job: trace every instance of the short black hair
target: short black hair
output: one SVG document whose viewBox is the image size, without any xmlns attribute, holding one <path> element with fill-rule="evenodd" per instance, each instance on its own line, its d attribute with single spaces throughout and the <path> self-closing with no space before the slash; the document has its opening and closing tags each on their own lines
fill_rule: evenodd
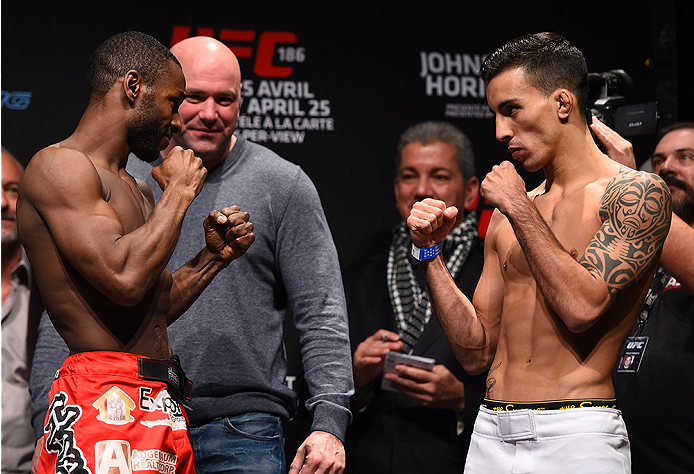
<svg viewBox="0 0 694 474">
<path fill-rule="evenodd" d="M 457 165 L 463 176 L 463 180 L 466 182 L 475 175 L 475 166 L 474 155 L 471 143 L 467 136 L 459 129 L 453 125 L 447 122 L 442 122 L 426 121 L 414 125 L 405 130 L 401 136 L 397 147 L 396 166 L 396 177 L 398 173 L 401 161 L 401 156 L 403 148 L 409 144 L 415 142 L 419 142 L 425 145 L 438 141 L 449 144 L 457 149 Z"/>
<path fill-rule="evenodd" d="M 112 36 L 102 43 L 92 54 L 88 68 L 88 95 L 89 101 L 101 98 L 106 94 L 117 80 L 122 77 L 130 70 L 137 70 L 146 82 L 153 84 L 167 71 L 168 64 L 173 61 L 180 66 L 174 55 L 160 42 L 150 35 L 135 31 L 128 31 Z"/>
<path fill-rule="evenodd" d="M 589 93 L 588 70 L 584 56 L 578 48 L 559 34 L 550 32 L 523 35 L 505 43 L 484 59 L 480 71 L 481 76 L 487 84 L 499 74 L 510 68 L 522 68 L 531 83 L 547 96 L 560 88 L 565 88 L 576 95 L 578 108 L 581 116 L 585 116 Z"/>
<path fill-rule="evenodd" d="M 658 140 L 662 139 L 665 135 L 671 132 L 676 130 L 687 129 L 694 129 L 694 122 L 676 122 L 661 129 L 658 133 Z"/>
</svg>

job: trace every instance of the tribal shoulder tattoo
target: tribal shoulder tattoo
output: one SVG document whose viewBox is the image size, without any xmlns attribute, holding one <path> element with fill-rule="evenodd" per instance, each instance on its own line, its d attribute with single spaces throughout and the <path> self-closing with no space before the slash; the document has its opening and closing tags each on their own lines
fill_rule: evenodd
<svg viewBox="0 0 694 474">
<path fill-rule="evenodd" d="M 623 167 L 621 174 L 610 181 L 602 198 L 599 211 L 603 223 L 583 255 L 580 262 L 583 266 L 602 277 L 607 284 L 611 300 L 614 301 L 645 273 L 660 249 L 669 231 L 672 209 L 670 190 L 659 177 L 649 173 L 639 172 Z"/>
</svg>

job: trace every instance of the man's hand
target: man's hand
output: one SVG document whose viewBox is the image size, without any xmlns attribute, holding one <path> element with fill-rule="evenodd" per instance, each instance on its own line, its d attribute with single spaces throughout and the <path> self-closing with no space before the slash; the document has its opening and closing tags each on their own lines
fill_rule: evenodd
<svg viewBox="0 0 694 474">
<path fill-rule="evenodd" d="M 427 198 L 414 204 L 407 220 L 407 225 L 410 230 L 410 236 L 415 246 L 420 247 L 430 247 L 442 241 L 455 224 L 458 211 L 454 206 L 446 207 L 445 202 L 429 198 Z"/>
<path fill-rule="evenodd" d="M 197 196 L 203 187 L 207 172 L 201 159 L 195 156 L 194 151 L 175 146 L 163 160 L 162 164 L 152 169 L 152 176 L 157 182 L 162 190 L 164 190 L 171 186 L 181 186 L 189 189 L 195 193 L 193 197 Z"/>
<path fill-rule="evenodd" d="M 395 389 L 413 403 L 429 408 L 450 409 L 461 413 L 465 407 L 465 397 L 463 383 L 459 380 L 443 365 L 434 365 L 433 372 L 405 365 L 397 364 L 395 373 L 389 373 L 384 376 Z"/>
<path fill-rule="evenodd" d="M 371 336 L 367 338 L 358 345 L 353 357 L 353 366 L 355 389 L 361 389 L 378 376 L 383 370 L 386 354 L 390 351 L 399 351 L 403 344 L 396 333 L 384 330 L 379 330 Z"/>
<path fill-rule="evenodd" d="M 254 228 L 253 224 L 249 220 L 249 214 L 240 210 L 236 205 L 224 208 L 221 212 L 214 210 L 206 217 L 203 224 L 205 232 L 206 245 L 209 251 L 216 255 L 227 264 L 244 254 L 245 252 L 255 240 L 255 236 L 253 232 Z"/>
<path fill-rule="evenodd" d="M 611 159 L 623 165 L 636 169 L 636 164 L 633 149 L 633 145 L 616 132 L 593 116 L 590 127 L 592 131 L 605 148 L 608 155 Z"/>
<path fill-rule="evenodd" d="M 299 448 L 295 457 L 290 466 L 289 474 L 340 474 L 344 471 L 345 465 L 345 452 L 343 443 L 335 436 L 329 433 L 321 431 L 313 431 Z"/>
<path fill-rule="evenodd" d="M 498 165 L 493 166 L 492 170 L 488 174 L 481 184 L 480 189 L 480 195 L 501 212 L 506 215 L 520 199 L 527 199 L 527 194 L 524 181 L 517 172 L 512 163 L 508 161 L 504 161 Z"/>
<path fill-rule="evenodd" d="M 31 470 L 31 474 L 36 474 L 38 470 L 39 461 L 42 449 L 44 438 L 42 435 L 36 442 L 35 450 L 32 459 Z"/>
</svg>

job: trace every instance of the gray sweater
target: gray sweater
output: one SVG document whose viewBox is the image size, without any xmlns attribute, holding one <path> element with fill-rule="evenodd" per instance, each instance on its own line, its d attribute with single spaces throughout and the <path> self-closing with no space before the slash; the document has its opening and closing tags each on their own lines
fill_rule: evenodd
<svg viewBox="0 0 694 474">
<path fill-rule="evenodd" d="M 192 426 L 198 426 L 219 418 L 255 411 L 270 413 L 287 420 L 296 408 L 296 394 L 285 385 L 286 365 L 282 333 L 284 317 L 292 317 L 298 330 L 305 376 L 312 397 L 305 403 L 314 415 L 312 429 L 330 432 L 342 440 L 350 420 L 349 399 L 353 391 L 351 359 L 344 295 L 337 253 L 315 186 L 301 169 L 262 146 L 240 138 L 222 163 L 208 173 L 204 188 L 187 211 L 177 246 L 169 262 L 169 270 L 176 271 L 205 245 L 202 221 L 209 211 L 234 204 L 250 214 L 256 239 L 244 256 L 233 262 L 217 276 L 188 311 L 168 328 L 172 350 L 180 356 L 184 371 L 193 382 L 193 400 L 188 414 Z M 40 436 L 48 404 L 47 395 L 53 375 L 67 354 L 67 348 L 45 317 L 41 325 L 31 379 L 33 420 L 35 435 Z M 149 165 L 131 156 L 126 170 L 151 185 L 157 202 L 162 193 L 150 172 L 161 160 Z"/>
</svg>

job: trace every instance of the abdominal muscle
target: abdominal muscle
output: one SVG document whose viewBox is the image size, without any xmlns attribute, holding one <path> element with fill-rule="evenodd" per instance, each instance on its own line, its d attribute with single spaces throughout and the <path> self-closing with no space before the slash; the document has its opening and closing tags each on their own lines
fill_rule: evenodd
<svg viewBox="0 0 694 474">
<path fill-rule="evenodd" d="M 166 315 L 170 307 L 171 273 L 165 270 L 158 282 L 145 296 L 138 305 L 131 307 L 117 305 L 96 291 L 83 280 L 79 279 L 77 291 L 69 291 L 66 285 L 54 285 L 50 290 L 60 290 L 60 297 L 47 298 L 47 309 L 54 325 L 68 346 L 71 354 L 90 351 L 112 351 L 133 353 L 152 358 L 165 358 L 171 354 L 166 327 Z"/>
<path fill-rule="evenodd" d="M 608 342 L 613 336 L 602 321 L 584 333 L 573 333 L 569 331 L 559 317 L 548 308 L 535 285 L 531 284 L 517 294 L 506 296 L 495 357 L 488 373 L 486 398 L 503 401 L 542 401 L 587 398 L 614 398 L 614 391 L 611 381 L 611 369 L 616 357 L 615 344 Z"/>
</svg>

